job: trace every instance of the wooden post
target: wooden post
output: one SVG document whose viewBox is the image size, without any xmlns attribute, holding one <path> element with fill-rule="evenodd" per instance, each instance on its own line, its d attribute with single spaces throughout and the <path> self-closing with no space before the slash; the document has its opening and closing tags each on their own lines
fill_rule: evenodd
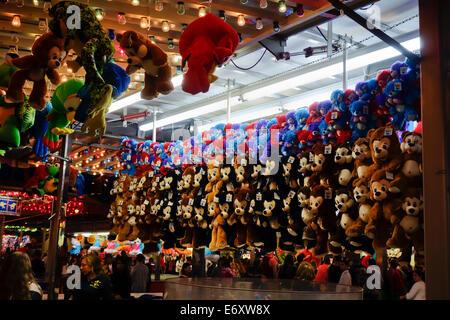
<svg viewBox="0 0 450 320">
<path fill-rule="evenodd" d="M 419 0 L 420 33 L 421 45 L 421 98 L 423 129 L 423 181 L 424 203 L 424 215 L 426 286 L 426 299 L 450 299 L 450 214 L 449 210 L 450 198 L 449 164 L 450 160 L 450 133 L 449 129 L 450 119 L 449 74 L 450 40 L 447 33 L 450 28 L 448 14 L 450 10 L 449 0 Z"/>
</svg>

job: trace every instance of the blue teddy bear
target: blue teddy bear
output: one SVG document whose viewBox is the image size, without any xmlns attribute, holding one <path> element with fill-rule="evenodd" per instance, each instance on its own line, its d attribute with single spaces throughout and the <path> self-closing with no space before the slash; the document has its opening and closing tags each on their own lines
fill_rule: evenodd
<svg viewBox="0 0 450 320">
<path fill-rule="evenodd" d="M 407 121 L 413 121 L 418 119 L 418 115 L 412 106 L 415 98 L 407 93 L 404 82 L 400 80 L 393 80 L 386 85 L 384 92 L 387 98 L 387 102 L 389 105 L 389 113 L 391 114 L 393 126 L 398 130 L 403 130 L 405 126 Z"/>
<path fill-rule="evenodd" d="M 297 122 L 297 126 L 296 130 L 298 131 L 307 129 L 306 128 L 306 122 L 309 116 L 309 112 L 307 108 L 303 108 L 298 110 L 297 110 L 294 115 Z"/>
<path fill-rule="evenodd" d="M 367 101 L 354 101 L 350 106 L 350 111 L 352 115 L 349 126 L 352 131 L 352 141 L 356 141 L 358 138 L 362 138 L 367 136 L 368 131 L 373 127 L 372 122 L 369 111 L 369 106 Z"/>
</svg>

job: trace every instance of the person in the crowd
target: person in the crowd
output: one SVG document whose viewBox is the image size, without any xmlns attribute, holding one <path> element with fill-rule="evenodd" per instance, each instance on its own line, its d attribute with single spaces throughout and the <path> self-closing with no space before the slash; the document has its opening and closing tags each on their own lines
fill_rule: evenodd
<svg viewBox="0 0 450 320">
<path fill-rule="evenodd" d="M 306 262 L 301 262 L 298 267 L 296 273 L 295 278 L 296 280 L 305 281 L 310 281 L 314 280 L 315 276 L 315 272 L 313 267 L 310 263 Z"/>
<path fill-rule="evenodd" d="M 391 259 L 389 262 L 388 276 L 389 278 L 389 286 L 391 299 L 396 300 L 400 299 L 401 296 L 405 294 L 406 291 L 401 272 L 400 272 L 398 263 L 396 259 Z"/>
<path fill-rule="evenodd" d="M 326 282 L 327 272 L 329 266 L 331 261 L 330 260 L 330 255 L 326 255 L 322 264 L 318 267 L 315 279 L 313 280 L 316 282 Z"/>
<path fill-rule="evenodd" d="M 181 270 L 184 263 L 184 256 L 179 256 L 176 263 L 176 267 L 175 270 L 176 274 L 181 275 Z"/>
<path fill-rule="evenodd" d="M 148 268 L 150 273 L 150 276 L 155 273 L 156 269 L 155 262 L 154 264 L 154 259 L 151 257 L 150 257 L 148 262 L 147 265 Z"/>
<path fill-rule="evenodd" d="M 301 254 L 298 254 L 296 259 L 297 265 L 297 267 L 302 263 L 305 257 L 305 254 L 303 253 L 299 253 Z"/>
<path fill-rule="evenodd" d="M 339 282 L 341 275 L 342 272 L 340 266 L 340 260 L 343 259 L 339 256 L 337 256 L 333 258 L 332 264 L 328 266 L 327 273 L 326 282 L 335 283 L 337 284 Z"/>
<path fill-rule="evenodd" d="M 224 258 L 224 265 L 228 267 L 231 267 L 232 258 L 228 252 L 227 252 Z"/>
<path fill-rule="evenodd" d="M 276 279 L 278 275 L 277 274 L 277 266 L 272 262 L 270 257 L 268 256 L 264 256 L 262 262 L 262 273 L 261 277 L 265 279 Z"/>
<path fill-rule="evenodd" d="M 220 270 L 220 274 L 221 278 L 231 278 L 235 277 L 234 271 L 233 270 L 227 260 L 226 257 L 221 257 L 220 259 L 219 257 L 218 265 Z"/>
<path fill-rule="evenodd" d="M 109 278 L 105 274 L 100 259 L 95 254 L 90 254 L 83 257 L 81 261 L 81 271 L 82 275 L 81 282 L 81 289 L 77 289 L 73 290 L 73 294 L 74 300 L 112 300 L 114 297 Z"/>
<path fill-rule="evenodd" d="M 129 299 L 130 297 L 132 281 L 131 280 L 129 261 L 129 259 L 124 257 L 121 255 L 116 257 L 115 261 L 113 263 L 113 272 L 110 278 L 111 278 L 112 290 L 115 296 L 115 299 Z"/>
<path fill-rule="evenodd" d="M 260 278 L 262 274 L 262 270 L 261 263 L 259 256 L 258 256 L 256 251 L 252 250 L 250 254 L 250 258 L 248 264 L 246 268 L 246 273 L 245 277 L 248 278 Z"/>
<path fill-rule="evenodd" d="M 31 258 L 32 270 L 35 276 L 38 280 L 44 280 L 45 272 L 45 264 L 41 258 L 41 251 L 37 250 L 36 250 L 32 253 Z"/>
<path fill-rule="evenodd" d="M 402 272 L 404 282 L 406 291 L 409 291 L 412 287 L 415 282 L 413 278 L 413 271 L 410 265 L 408 264 L 409 265 L 404 265 L 400 268 Z"/>
<path fill-rule="evenodd" d="M 237 278 L 239 278 L 244 277 L 244 276 L 246 272 L 244 267 L 240 259 L 240 258 L 235 256 L 232 261 L 230 266 L 234 273 L 234 277 Z"/>
<path fill-rule="evenodd" d="M 278 273 L 278 278 L 281 279 L 292 279 L 295 277 L 297 269 L 294 264 L 294 258 L 291 254 L 287 254 L 285 258 L 284 262 L 280 268 L 279 272 Z"/>
<path fill-rule="evenodd" d="M 186 262 L 182 265 L 181 273 L 180 277 L 185 278 L 190 278 L 192 274 L 192 267 L 190 263 Z"/>
<path fill-rule="evenodd" d="M 131 279 L 132 283 L 131 288 L 131 292 L 136 293 L 141 293 L 148 292 L 150 288 L 150 281 L 151 283 L 150 273 L 147 266 L 145 264 L 145 258 L 143 254 L 138 254 L 136 258 L 136 263 L 133 267 L 131 271 Z"/>
<path fill-rule="evenodd" d="M 111 253 L 106 253 L 104 256 L 103 264 L 105 271 L 105 273 L 109 276 L 111 276 L 113 267 L 113 257 Z"/>
<path fill-rule="evenodd" d="M 214 261 L 210 261 L 210 265 L 208 267 L 207 273 L 207 277 L 214 278 L 221 277 L 221 272 L 220 268 L 218 264 L 218 261 L 217 263 Z M 219 259 L 220 261 L 220 258 Z"/>
<path fill-rule="evenodd" d="M 348 261 L 346 258 L 342 258 L 339 263 L 339 264 L 341 271 L 341 275 L 338 284 L 340 285 L 344 285 L 351 286 L 352 284 L 352 279 L 349 270 Z"/>
<path fill-rule="evenodd" d="M 401 296 L 401 299 L 414 300 L 426 300 L 426 288 L 424 280 L 425 280 L 425 276 L 423 271 L 421 267 L 416 267 L 414 271 L 413 272 L 413 278 L 415 282 L 414 283 L 410 291 L 403 296 Z"/>
<path fill-rule="evenodd" d="M 7 256 L 0 269 L 0 300 L 42 300 L 43 293 L 33 274 L 31 262 L 29 256 L 25 253 L 17 251 Z"/>
<path fill-rule="evenodd" d="M 351 260 L 351 264 L 350 265 L 349 270 L 351 277 L 353 286 L 364 287 L 365 283 L 366 283 L 367 277 L 366 268 L 361 264 L 361 260 L 356 257 Z"/>
</svg>

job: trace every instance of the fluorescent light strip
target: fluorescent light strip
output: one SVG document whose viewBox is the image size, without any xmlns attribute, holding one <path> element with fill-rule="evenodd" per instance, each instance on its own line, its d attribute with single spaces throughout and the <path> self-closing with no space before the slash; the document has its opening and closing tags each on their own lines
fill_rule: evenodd
<svg viewBox="0 0 450 320">
<path fill-rule="evenodd" d="M 112 103 L 108 111 L 108 113 L 110 113 L 121 109 L 138 102 L 143 100 L 140 96 L 140 92 L 137 92 L 126 97 L 115 101 Z M 183 75 L 178 75 L 174 77 L 171 80 L 174 87 L 177 87 L 181 85 L 183 79 Z"/>
<path fill-rule="evenodd" d="M 163 127 L 167 125 L 179 122 L 206 114 L 218 111 L 227 108 L 227 99 L 224 99 L 211 104 L 210 104 L 191 110 L 176 114 L 176 115 L 161 119 L 156 121 L 156 127 L 158 128 Z M 153 129 L 153 122 L 150 122 L 139 126 L 139 130 L 144 131 L 148 131 Z M 236 97 L 232 97 L 230 102 L 232 106 L 239 104 L 239 98 L 237 95 Z"/>
<path fill-rule="evenodd" d="M 328 77 L 342 73 L 343 67 L 342 62 L 340 62 L 335 64 L 310 72 L 303 74 L 260 88 L 244 93 L 244 98 L 247 100 L 254 100 L 262 97 L 267 96 L 293 88 L 327 78 Z M 399 51 L 391 47 L 382 49 L 347 60 L 347 71 L 351 71 L 361 67 L 391 58 L 401 54 Z M 411 51 L 420 49 L 420 38 L 415 38 L 401 43 L 404 47 Z"/>
</svg>

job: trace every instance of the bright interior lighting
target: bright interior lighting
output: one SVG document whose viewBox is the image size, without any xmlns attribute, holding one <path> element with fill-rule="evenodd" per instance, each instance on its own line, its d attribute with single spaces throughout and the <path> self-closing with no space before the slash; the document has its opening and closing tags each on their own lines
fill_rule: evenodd
<svg viewBox="0 0 450 320">
<path fill-rule="evenodd" d="M 328 77 L 342 73 L 343 67 L 342 62 L 334 64 L 311 72 L 306 73 L 260 88 L 251 91 L 244 94 L 245 100 L 252 100 L 271 95 L 296 87 L 324 79 Z M 367 65 L 368 63 L 372 64 L 381 61 L 397 56 L 402 53 L 391 47 L 382 49 L 347 60 L 347 71 L 351 71 Z M 414 51 L 420 49 L 420 38 L 414 38 L 414 39 L 401 43 L 406 48 L 411 51 Z"/>
<path fill-rule="evenodd" d="M 187 111 L 165 118 L 156 121 L 156 127 L 158 128 L 166 126 L 166 125 L 175 123 L 214 112 L 227 108 L 227 99 L 224 99 L 211 104 L 206 105 L 192 110 Z M 153 129 L 153 122 L 150 122 L 139 126 L 139 130 L 144 131 L 148 131 Z M 236 97 L 232 97 L 230 102 L 231 106 L 239 104 L 239 98 L 237 95 Z"/>
</svg>

